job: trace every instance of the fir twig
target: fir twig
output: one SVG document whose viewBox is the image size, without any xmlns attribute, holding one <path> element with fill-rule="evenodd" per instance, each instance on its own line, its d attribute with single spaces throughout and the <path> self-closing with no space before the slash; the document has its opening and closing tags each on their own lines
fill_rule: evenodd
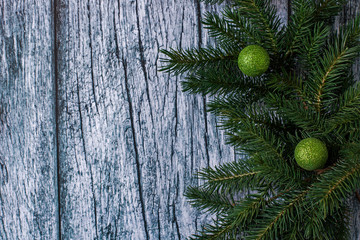
<svg viewBox="0 0 360 240">
<path fill-rule="evenodd" d="M 253 26 L 248 18 L 244 17 L 244 14 L 231 8 L 228 7 L 224 9 L 223 13 L 225 21 L 229 23 L 228 24 L 234 28 L 239 29 L 239 33 L 240 31 L 246 37 L 248 41 L 247 43 L 250 44 L 257 44 L 262 45 L 262 40 L 258 37 L 261 33 L 256 26 Z"/>
<path fill-rule="evenodd" d="M 244 94 L 244 96 L 252 95 L 256 92 L 264 92 L 264 85 L 260 78 L 251 78 L 244 75 L 239 70 L 234 67 L 229 67 L 227 72 L 219 76 L 219 72 L 217 68 L 203 69 L 197 71 L 187 76 L 185 80 L 181 83 L 183 91 L 188 92 L 195 94 L 212 95 Z"/>
<path fill-rule="evenodd" d="M 262 216 L 261 220 L 259 219 L 254 226 L 246 239 L 251 240 L 272 239 L 276 239 L 278 231 L 282 232 L 287 230 L 292 221 L 291 220 L 296 212 L 299 218 L 299 209 L 302 200 L 310 190 L 307 189 L 294 196 L 294 197 L 287 201 L 282 204 L 272 206 L 268 206 L 265 212 Z"/>
<path fill-rule="evenodd" d="M 272 6 L 269 0 L 236 0 L 237 11 L 242 14 L 251 20 L 252 25 L 253 25 L 258 29 L 258 33 L 264 37 L 264 47 L 276 55 L 279 51 L 279 36 L 278 32 L 280 28 L 281 23 L 280 19 L 276 14 L 276 10 L 274 6 Z"/>
<path fill-rule="evenodd" d="M 339 161 L 336 166 L 322 175 L 318 182 L 314 183 L 309 194 L 311 201 L 316 203 L 319 206 L 324 218 L 329 214 L 332 214 L 334 210 L 339 208 L 341 201 L 347 197 L 352 193 L 358 188 L 360 187 L 360 165 L 359 158 L 354 156 L 348 156 L 348 159 Z"/>
<path fill-rule="evenodd" d="M 205 28 L 209 30 L 209 35 L 214 38 L 218 40 L 220 44 L 223 43 L 227 44 L 231 44 L 240 49 L 245 47 L 247 42 L 247 36 L 244 36 L 241 31 L 244 28 L 239 28 L 235 25 L 227 21 L 226 19 L 222 18 L 217 14 L 208 12 L 204 15 L 204 19 L 202 21 L 203 25 L 204 23 Z"/>
<path fill-rule="evenodd" d="M 188 187 L 186 191 L 185 195 L 189 200 L 192 206 L 193 206 L 201 210 L 205 210 L 209 212 L 210 213 L 220 213 L 228 210 L 234 206 L 234 200 L 233 198 L 229 196 L 227 197 L 220 193 L 215 190 L 210 190 L 206 188 L 202 187 Z"/>
<path fill-rule="evenodd" d="M 198 49 L 183 50 L 181 49 L 177 50 L 173 49 L 167 50 L 162 49 L 161 52 L 169 58 L 162 58 L 161 60 L 165 65 L 159 69 L 160 71 L 171 72 L 177 75 L 189 71 L 199 69 L 205 67 L 214 67 L 229 66 L 235 60 L 238 53 L 238 49 L 235 49 L 231 46 L 223 46 L 223 48 L 215 48 L 211 47 Z"/>
<path fill-rule="evenodd" d="M 340 134 L 349 132 L 348 124 L 355 121 L 359 121 L 360 95 L 360 83 L 356 83 L 351 87 L 350 87 L 341 95 L 333 108 L 336 109 L 330 117 L 326 121 L 327 127 L 330 131 L 328 132 L 335 131 Z"/>
<path fill-rule="evenodd" d="M 260 172 L 258 171 L 254 171 L 253 167 L 240 161 L 232 162 L 223 164 L 219 166 L 215 166 L 214 168 L 209 167 L 204 169 L 198 173 L 199 179 L 205 180 L 204 187 L 211 192 L 216 191 L 216 192 L 220 191 L 225 195 L 231 194 L 232 195 L 238 193 L 247 187 L 251 186 L 255 187 L 261 184 L 262 179 L 258 176 Z"/>
</svg>

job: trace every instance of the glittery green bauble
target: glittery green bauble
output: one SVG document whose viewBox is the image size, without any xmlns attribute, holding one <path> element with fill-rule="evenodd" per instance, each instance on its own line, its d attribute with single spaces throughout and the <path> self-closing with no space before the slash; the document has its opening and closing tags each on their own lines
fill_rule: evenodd
<svg viewBox="0 0 360 240">
<path fill-rule="evenodd" d="M 241 71 L 246 75 L 253 77 L 258 76 L 262 74 L 267 71 L 268 68 L 270 63 L 270 58 L 266 50 L 260 46 L 256 45 L 250 45 L 246 47 L 240 52 L 240 53 L 238 57 L 238 65 Z"/>
<path fill-rule="evenodd" d="M 328 152 L 325 144 L 321 141 L 315 138 L 307 138 L 299 142 L 295 149 L 295 159 L 298 165 L 304 169 L 310 171 L 321 168 L 323 168 L 327 160 L 328 156 Z"/>
</svg>

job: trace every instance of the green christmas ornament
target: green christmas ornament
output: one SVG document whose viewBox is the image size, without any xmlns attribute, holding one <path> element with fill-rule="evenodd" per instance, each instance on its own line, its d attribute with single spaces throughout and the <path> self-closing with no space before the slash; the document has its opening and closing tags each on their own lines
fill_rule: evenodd
<svg viewBox="0 0 360 240">
<path fill-rule="evenodd" d="M 268 68 L 270 63 L 270 59 L 269 55 L 266 50 L 262 47 L 257 45 L 250 45 L 246 47 L 240 52 L 240 53 L 238 57 L 238 65 L 240 69 L 244 74 L 249 76 L 252 77 L 258 76 L 262 74 L 267 71 Z"/>
<path fill-rule="evenodd" d="M 328 152 L 325 144 L 321 141 L 315 138 L 307 138 L 305 139 L 304 139 L 298 143 L 295 149 L 295 159 L 298 165 L 304 169 L 310 171 L 318 169 L 323 168 L 328 158 Z"/>
</svg>

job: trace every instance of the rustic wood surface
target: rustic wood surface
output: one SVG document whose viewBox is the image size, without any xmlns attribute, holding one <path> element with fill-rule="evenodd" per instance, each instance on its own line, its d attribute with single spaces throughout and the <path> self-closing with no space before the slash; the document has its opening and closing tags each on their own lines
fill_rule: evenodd
<svg viewBox="0 0 360 240">
<path fill-rule="evenodd" d="M 201 226 L 209 217 L 190 207 L 183 195 L 186 186 L 198 184 L 193 175 L 201 168 L 232 160 L 238 157 L 230 147 L 226 145 L 223 132 L 216 129 L 216 118 L 205 111 L 207 97 L 193 96 L 181 92 L 181 78 L 158 72 L 161 48 L 179 47 L 183 48 L 204 46 L 213 43 L 200 23 L 201 15 L 206 11 L 219 11 L 222 6 L 207 6 L 195 0 L 84 0 L 26 1 L 0 0 L 0 217 L 0 239 L 184 239 Z M 360 239 L 360 204 L 354 199 L 352 203 L 354 211 L 352 221 L 352 239 Z M 352 0 L 337 21 L 343 23 L 358 11 L 360 1 Z M 288 0 L 274 0 L 285 25 L 288 19 Z"/>
<path fill-rule="evenodd" d="M 25 1 L 15 0 L 8 1 L 0 0 L 0 239 L 57 239 L 58 235 L 57 167 L 56 162 L 55 126 L 54 63 L 53 57 L 54 47 L 54 33 L 52 1 L 42 0 L 29 0 Z"/>
<path fill-rule="evenodd" d="M 156 0 L 146 1 L 102 1 L 69 1 L 60 1 L 57 37 L 59 54 L 58 58 L 59 114 L 59 131 L 60 166 L 61 232 L 64 239 L 104 239 L 183 239 L 196 229 L 205 219 L 194 210 L 190 208 L 183 195 L 185 188 L 190 184 L 196 184 L 193 175 L 200 168 L 234 158 L 233 150 L 224 145 L 224 139 L 219 131 L 215 129 L 215 119 L 204 111 L 204 98 L 189 96 L 181 92 L 180 79 L 158 72 L 160 53 L 160 48 L 196 46 L 203 41 L 199 21 L 203 6 L 193 1 Z"/>
</svg>

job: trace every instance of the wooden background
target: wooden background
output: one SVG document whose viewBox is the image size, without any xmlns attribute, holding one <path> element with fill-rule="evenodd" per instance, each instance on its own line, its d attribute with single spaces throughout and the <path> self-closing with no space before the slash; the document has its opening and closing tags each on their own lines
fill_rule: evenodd
<svg viewBox="0 0 360 240">
<path fill-rule="evenodd" d="M 209 6 L 193 0 L 0 0 L 0 239 L 185 239 L 209 218 L 191 208 L 182 194 L 188 185 L 198 184 L 193 176 L 200 168 L 233 160 L 238 157 L 230 147 L 225 145 L 223 133 L 215 128 L 216 119 L 205 111 L 207 97 L 187 95 L 181 92 L 180 79 L 158 71 L 161 48 L 204 46 L 211 43 L 199 20 L 205 11 L 218 11 L 222 6 Z M 354 209 L 352 221 L 352 239 L 360 239 L 360 203 L 352 198 L 351 203 Z M 336 21 L 341 25 L 359 11 L 360 0 L 351 0 Z M 274 0 L 285 25 L 289 11 L 287 0 Z"/>
</svg>

